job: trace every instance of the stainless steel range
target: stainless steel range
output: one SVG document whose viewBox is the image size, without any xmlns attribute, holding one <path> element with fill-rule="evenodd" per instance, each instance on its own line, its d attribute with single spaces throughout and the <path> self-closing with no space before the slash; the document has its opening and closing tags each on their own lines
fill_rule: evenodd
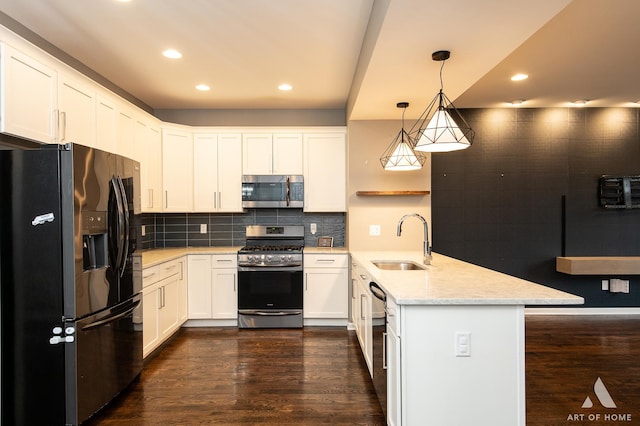
<svg viewBox="0 0 640 426">
<path fill-rule="evenodd" d="M 238 251 L 238 323 L 240 328 L 299 328 L 303 326 L 303 265 L 304 225 L 279 225 L 275 226 L 253 225 L 246 228 L 246 246 Z"/>
</svg>

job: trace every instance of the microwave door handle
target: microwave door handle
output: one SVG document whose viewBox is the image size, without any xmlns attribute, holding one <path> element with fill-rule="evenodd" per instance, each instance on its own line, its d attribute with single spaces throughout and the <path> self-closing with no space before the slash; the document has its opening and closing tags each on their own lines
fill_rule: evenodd
<svg viewBox="0 0 640 426">
<path fill-rule="evenodd" d="M 122 253 L 123 253 L 119 267 L 120 269 L 120 276 L 123 277 L 126 267 L 126 261 L 128 257 L 129 247 L 129 232 L 130 220 L 129 213 L 128 200 L 126 195 L 126 191 L 122 180 L 119 176 L 117 178 L 121 195 L 122 204 L 121 205 L 121 212 L 123 220 L 123 227 L 121 235 Z"/>
<path fill-rule="evenodd" d="M 287 207 L 290 206 L 290 178 L 291 177 L 287 176 L 286 181 L 286 205 Z"/>
</svg>

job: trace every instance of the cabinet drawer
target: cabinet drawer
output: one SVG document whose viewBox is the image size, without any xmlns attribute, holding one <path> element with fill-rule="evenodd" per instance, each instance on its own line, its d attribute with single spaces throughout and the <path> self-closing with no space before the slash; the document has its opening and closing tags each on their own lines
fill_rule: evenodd
<svg viewBox="0 0 640 426">
<path fill-rule="evenodd" d="M 304 254 L 304 268 L 348 268 L 349 256 L 346 254 Z"/>
<path fill-rule="evenodd" d="M 229 255 L 212 255 L 212 268 L 216 269 L 221 268 L 237 268 L 237 255 L 235 254 Z"/>
<path fill-rule="evenodd" d="M 182 277 L 183 271 L 183 258 L 166 262 L 150 267 L 143 269 L 143 287 L 146 287 L 171 276 L 178 274 Z"/>
<path fill-rule="evenodd" d="M 400 323 L 399 316 L 400 312 L 399 311 L 398 306 L 392 299 L 388 297 L 386 303 L 386 310 L 387 326 L 394 331 L 396 335 L 400 336 L 400 329 L 399 325 Z"/>
</svg>

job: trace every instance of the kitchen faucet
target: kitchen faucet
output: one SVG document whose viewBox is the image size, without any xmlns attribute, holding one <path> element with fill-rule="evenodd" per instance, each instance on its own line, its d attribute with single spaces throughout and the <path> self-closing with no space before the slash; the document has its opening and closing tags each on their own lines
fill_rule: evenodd
<svg viewBox="0 0 640 426">
<path fill-rule="evenodd" d="M 403 216 L 400 220 L 397 227 L 397 237 L 401 236 L 402 229 L 402 225 L 405 219 L 409 217 L 416 217 L 423 222 L 424 236 L 423 262 L 426 265 L 430 265 L 431 259 L 431 248 L 429 244 L 428 229 L 428 225 L 425 219 L 419 214 L 415 213 L 411 213 Z"/>
</svg>

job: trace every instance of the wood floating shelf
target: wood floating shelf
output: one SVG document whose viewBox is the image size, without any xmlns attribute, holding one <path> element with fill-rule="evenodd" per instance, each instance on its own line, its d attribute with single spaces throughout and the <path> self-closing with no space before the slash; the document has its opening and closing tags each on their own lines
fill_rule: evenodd
<svg viewBox="0 0 640 426">
<path fill-rule="evenodd" d="M 393 190 L 389 191 L 357 191 L 356 194 L 358 196 L 401 196 L 422 195 L 426 195 L 430 194 L 430 191 L 422 190 L 414 190 L 406 191 Z"/>
<path fill-rule="evenodd" d="M 601 257 L 556 257 L 556 271 L 572 275 L 640 275 L 640 256 L 605 256 Z"/>
</svg>

